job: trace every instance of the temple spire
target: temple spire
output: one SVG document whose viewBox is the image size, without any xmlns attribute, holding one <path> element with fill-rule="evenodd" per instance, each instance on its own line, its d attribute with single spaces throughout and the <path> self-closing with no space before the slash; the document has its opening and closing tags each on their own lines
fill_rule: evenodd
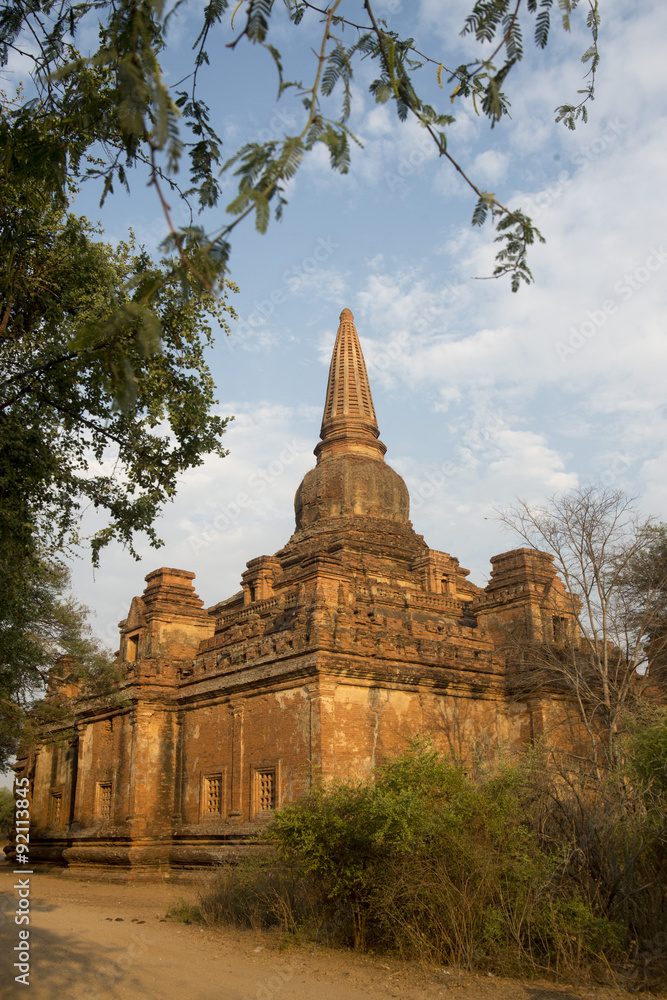
<svg viewBox="0 0 667 1000">
<path fill-rule="evenodd" d="M 329 373 L 326 399 L 320 436 L 322 440 L 314 450 L 319 460 L 330 453 L 350 452 L 363 453 L 380 460 L 387 449 L 378 439 L 379 433 L 364 359 L 351 311 L 347 308 L 342 311 Z"/>
</svg>

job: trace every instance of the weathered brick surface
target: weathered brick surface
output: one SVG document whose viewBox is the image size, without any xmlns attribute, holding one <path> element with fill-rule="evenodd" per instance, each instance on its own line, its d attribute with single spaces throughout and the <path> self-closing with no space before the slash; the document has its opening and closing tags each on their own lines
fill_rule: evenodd
<svg viewBox="0 0 667 1000">
<path fill-rule="evenodd" d="M 316 467 L 306 475 L 295 497 L 296 531 L 281 551 L 249 560 L 238 594 L 206 610 L 193 589 L 193 573 L 164 567 L 147 575 L 144 595 L 134 598 L 121 630 L 120 661 L 124 674 L 120 704 L 107 708 L 81 696 L 74 716 L 77 736 L 58 746 L 48 739 L 28 750 L 17 766 L 32 777 L 33 816 L 32 859 L 61 857 L 74 866 L 88 863 L 129 866 L 206 864 L 238 852 L 277 806 L 295 800 L 316 781 L 370 776 L 375 763 L 403 748 L 414 733 L 429 734 L 442 751 L 471 756 L 508 746 L 522 747 L 555 730 L 565 744 L 576 739 L 570 705 L 554 691 L 522 699 L 511 695 L 498 622 L 519 616 L 547 638 L 573 616 L 548 555 L 523 548 L 494 557 L 490 584 L 484 591 L 472 584 L 454 556 L 430 549 L 409 522 L 409 496 L 403 480 L 385 463 L 363 359 L 351 313 L 345 309 L 334 349 Z"/>
</svg>

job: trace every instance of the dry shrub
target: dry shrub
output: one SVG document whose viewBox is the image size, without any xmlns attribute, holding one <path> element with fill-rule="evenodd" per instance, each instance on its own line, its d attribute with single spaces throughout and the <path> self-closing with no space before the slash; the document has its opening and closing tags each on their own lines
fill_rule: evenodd
<svg viewBox="0 0 667 1000">
<path fill-rule="evenodd" d="M 598 979 L 636 986 L 657 982 L 665 969 L 667 892 L 664 812 L 645 786 L 616 775 L 596 784 L 585 772 L 572 772 L 544 755 L 525 756 L 519 764 L 500 763 L 471 780 L 457 763 L 441 758 L 427 742 L 416 740 L 407 752 L 379 769 L 373 783 L 341 784 L 321 789 L 277 814 L 269 833 L 276 852 L 272 859 L 254 860 L 222 868 L 199 900 L 204 920 L 260 928 L 278 927 L 293 934 L 455 967 L 524 975 L 537 974 Z"/>
<path fill-rule="evenodd" d="M 309 884 L 298 872 L 265 858 L 252 858 L 231 864 L 223 864 L 205 883 L 199 894 L 198 908 L 204 921 L 209 924 L 224 923 L 255 930 L 277 928 L 299 935 L 306 930 L 313 936 L 319 936 L 319 921 L 315 901 L 317 896 L 316 887 Z"/>
</svg>

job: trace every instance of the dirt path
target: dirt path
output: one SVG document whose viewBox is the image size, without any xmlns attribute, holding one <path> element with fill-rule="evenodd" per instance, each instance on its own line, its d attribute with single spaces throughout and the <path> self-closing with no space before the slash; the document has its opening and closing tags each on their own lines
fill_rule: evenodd
<svg viewBox="0 0 667 1000">
<path fill-rule="evenodd" d="M 23 996 L 36 1000 L 144 1000 L 354 1000 L 438 1000 L 449 996 L 457 1000 L 573 1000 L 585 997 L 607 1000 L 619 994 L 605 989 L 560 987 L 534 981 L 523 983 L 504 979 L 458 974 L 441 970 L 426 970 L 396 961 L 309 947 L 285 947 L 278 936 L 181 924 L 165 920 L 166 910 L 180 897 L 194 901 L 196 889 L 190 885 L 154 884 L 114 884 L 76 880 L 55 874 L 22 875 L 30 881 L 30 960 L 29 989 L 15 981 L 19 926 L 13 921 L 19 893 L 14 887 L 20 877 L 0 865 L 0 932 L 3 950 L 0 959 L 0 996 L 8 998 Z"/>
</svg>

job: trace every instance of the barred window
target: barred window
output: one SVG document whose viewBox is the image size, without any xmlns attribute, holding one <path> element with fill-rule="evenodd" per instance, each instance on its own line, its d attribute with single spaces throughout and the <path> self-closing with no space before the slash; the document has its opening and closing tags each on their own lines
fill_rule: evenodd
<svg viewBox="0 0 667 1000">
<path fill-rule="evenodd" d="M 275 768 L 266 768 L 264 769 L 258 769 L 255 773 L 255 789 L 256 811 L 261 812 L 271 811 L 275 809 L 276 805 L 276 772 Z"/>
<path fill-rule="evenodd" d="M 109 819 L 111 816 L 112 786 L 112 782 L 99 782 L 97 788 L 97 817 L 103 819 Z"/>
<path fill-rule="evenodd" d="M 49 807 L 49 821 L 51 825 L 60 825 L 62 814 L 62 793 L 51 793 Z"/>
<path fill-rule="evenodd" d="M 202 811 L 204 815 L 220 815 L 222 804 L 222 774 L 204 776 L 203 785 L 203 806 Z"/>
</svg>

